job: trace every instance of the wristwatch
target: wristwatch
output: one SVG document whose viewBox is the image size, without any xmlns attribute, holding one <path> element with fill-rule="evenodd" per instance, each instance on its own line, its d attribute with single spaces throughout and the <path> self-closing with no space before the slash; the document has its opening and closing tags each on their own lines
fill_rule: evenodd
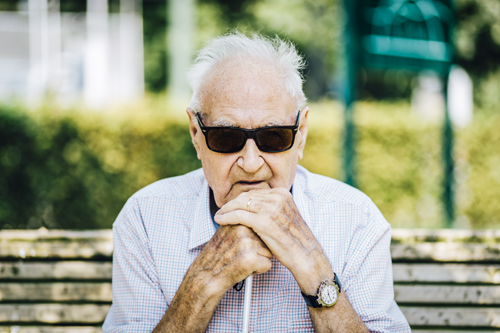
<svg viewBox="0 0 500 333">
<path fill-rule="evenodd" d="M 339 295 L 341 291 L 341 285 L 336 274 L 334 273 L 334 282 L 325 281 L 321 282 L 317 290 L 316 295 L 306 295 L 302 292 L 301 292 L 304 299 L 307 305 L 314 308 L 329 307 L 335 305 L 338 299 Z"/>
</svg>

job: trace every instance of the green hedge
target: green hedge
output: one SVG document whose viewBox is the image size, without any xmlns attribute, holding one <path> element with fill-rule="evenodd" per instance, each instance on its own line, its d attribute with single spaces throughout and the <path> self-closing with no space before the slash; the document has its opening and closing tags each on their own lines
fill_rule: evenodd
<svg viewBox="0 0 500 333">
<path fill-rule="evenodd" d="M 185 173 L 201 166 L 196 157 L 185 123 L 160 115 L 148 113 L 100 114 L 89 112 L 56 112 L 41 109 L 33 113 L 3 108 L 0 112 L 0 228 L 35 228 L 39 227 L 77 229 L 109 228 L 128 197 L 139 189 L 156 180 Z"/>
<path fill-rule="evenodd" d="M 164 104 L 145 101 L 139 104 L 101 113 L 79 110 L 64 111 L 48 106 L 32 111 L 19 107 L 0 107 L 0 228 L 61 228 L 74 229 L 109 228 L 128 197 L 143 186 L 162 178 L 183 174 L 200 166 L 190 140 L 187 124 L 187 118 L 183 112 L 167 112 Z M 437 122 L 426 122 L 411 113 L 406 103 L 358 103 L 356 117 L 358 136 L 358 173 L 359 187 L 371 197 L 394 227 L 443 227 L 441 200 L 442 169 L 441 160 L 441 124 Z M 500 116 L 483 116 L 479 114 L 470 126 L 456 132 L 457 140 L 455 148 L 457 189 L 457 227 L 496 228 L 500 219 Z M 304 158 L 300 163 L 312 171 L 341 179 L 342 175 L 340 168 L 342 119 L 341 106 L 330 101 L 311 105 L 309 135 Z"/>
<path fill-rule="evenodd" d="M 437 228 L 444 227 L 442 200 L 443 168 L 441 147 L 442 137 L 442 121 L 426 121 L 412 112 L 408 103 L 368 102 L 361 102 L 356 105 L 355 120 L 357 124 L 358 152 L 357 168 L 359 188 L 371 197 L 391 224 L 395 227 L 421 228 Z M 456 160 L 455 175 L 456 216 L 455 228 L 498 228 L 500 224 L 500 113 L 484 112 L 478 111 L 471 125 L 463 129 L 456 128 L 454 154 Z M 312 106 L 310 132 L 302 164 L 311 170 L 335 178 L 342 179 L 342 173 L 340 169 L 342 118 L 341 106 L 333 103 L 323 103 Z"/>
</svg>

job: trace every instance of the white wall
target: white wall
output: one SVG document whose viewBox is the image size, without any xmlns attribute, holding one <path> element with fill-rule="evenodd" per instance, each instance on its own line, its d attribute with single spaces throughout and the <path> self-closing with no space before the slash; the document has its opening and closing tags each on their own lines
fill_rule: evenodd
<svg viewBox="0 0 500 333">
<path fill-rule="evenodd" d="M 0 12 L 0 100 L 18 99 L 35 104 L 49 94 L 68 104 L 84 103 L 91 108 L 100 109 L 110 104 L 125 103 L 141 97 L 144 92 L 142 20 L 140 0 L 121 0 L 121 12 L 116 14 L 108 14 L 107 0 L 88 0 L 88 13 L 59 13 L 59 0 L 27 0 L 22 2 L 18 12 Z"/>
</svg>

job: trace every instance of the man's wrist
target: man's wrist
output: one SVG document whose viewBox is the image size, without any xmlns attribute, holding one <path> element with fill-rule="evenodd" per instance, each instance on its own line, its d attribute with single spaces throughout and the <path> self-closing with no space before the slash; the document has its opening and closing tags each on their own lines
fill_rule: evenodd
<svg viewBox="0 0 500 333">
<path fill-rule="evenodd" d="M 204 284 L 204 293 L 207 298 L 221 299 L 229 289 L 233 286 L 227 281 L 223 280 L 218 277 L 213 276 L 209 274 L 203 274 L 199 282 L 200 283 Z"/>
<path fill-rule="evenodd" d="M 312 295 L 316 293 L 319 285 L 324 281 L 333 281 L 335 275 L 329 262 L 325 257 L 325 259 L 312 264 L 312 268 L 309 264 L 306 269 L 302 270 L 301 269 L 302 273 L 297 281 L 302 292 L 307 295 Z"/>
<path fill-rule="evenodd" d="M 227 290 L 224 290 L 224 285 L 217 276 L 214 276 L 211 272 L 204 270 L 200 270 L 191 266 L 191 269 L 187 272 L 183 282 L 180 287 L 179 290 L 183 287 L 188 289 L 184 290 L 194 295 L 209 302 L 211 300 L 221 300 Z"/>
<path fill-rule="evenodd" d="M 309 307 L 315 308 L 330 307 L 334 306 L 337 302 L 342 289 L 340 282 L 336 274 L 335 273 L 333 281 L 327 280 L 322 281 L 318 287 L 316 293 L 312 295 L 307 295 L 302 292 L 303 299 Z"/>
<path fill-rule="evenodd" d="M 200 272 L 196 275 L 192 272 L 188 271 L 165 314 L 153 332 L 186 332 L 205 331 L 212 316 L 221 299 L 224 295 L 214 284 L 207 280 L 207 273 Z"/>
</svg>

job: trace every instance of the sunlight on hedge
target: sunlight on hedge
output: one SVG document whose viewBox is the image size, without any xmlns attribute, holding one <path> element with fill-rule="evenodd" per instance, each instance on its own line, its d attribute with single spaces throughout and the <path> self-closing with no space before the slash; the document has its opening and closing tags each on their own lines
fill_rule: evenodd
<svg viewBox="0 0 500 333">
<path fill-rule="evenodd" d="M 50 104 L 34 111 L 28 111 L 20 107 L 0 107 L 0 228 L 66 228 L 70 229 L 109 228 L 128 197 L 141 188 L 159 179 L 179 175 L 200 167 L 188 131 L 187 115 L 178 107 L 167 107 L 164 99 L 148 98 L 140 103 L 110 110 L 101 113 L 76 109 L 64 111 Z M 443 227 L 441 200 L 442 167 L 441 160 L 441 124 L 424 121 L 411 112 L 407 103 L 364 103 L 356 105 L 357 136 L 359 141 L 357 163 L 359 187 L 372 198 L 393 227 Z M 500 116 L 478 114 L 471 126 L 456 132 L 456 188 L 457 216 L 455 226 L 465 228 L 498 228 L 500 217 Z M 341 161 L 342 106 L 336 102 L 326 101 L 310 105 L 308 138 L 303 160 L 299 163 L 312 171 L 342 180 Z"/>
</svg>

